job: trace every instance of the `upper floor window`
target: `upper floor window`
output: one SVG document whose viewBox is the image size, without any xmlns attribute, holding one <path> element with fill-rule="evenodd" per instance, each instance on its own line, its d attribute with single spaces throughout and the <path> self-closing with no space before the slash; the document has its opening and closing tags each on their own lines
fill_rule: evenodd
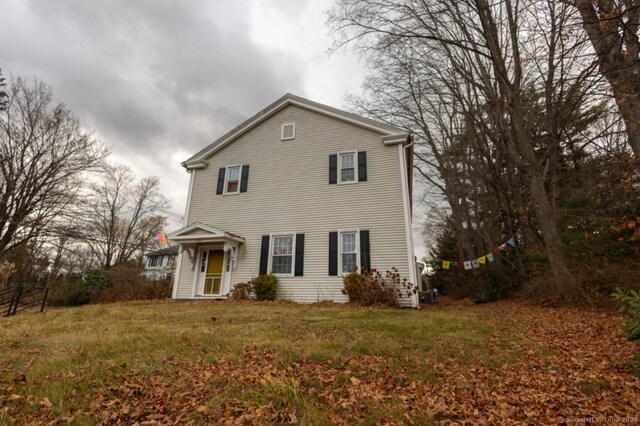
<svg viewBox="0 0 640 426">
<path fill-rule="evenodd" d="M 225 186 L 225 194 L 234 194 L 239 193 L 240 189 L 240 178 L 241 166 L 228 166 L 227 169 L 227 180 Z"/>
<path fill-rule="evenodd" d="M 350 183 L 363 182 L 367 181 L 367 153 L 364 151 L 354 151 L 356 150 L 329 155 L 329 184 L 346 184 Z"/>
<path fill-rule="evenodd" d="M 281 136 L 281 140 L 286 140 L 295 139 L 295 123 L 285 123 L 282 125 Z"/>
<path fill-rule="evenodd" d="M 357 171 L 355 162 L 356 152 L 350 152 L 348 153 L 343 153 L 339 154 L 339 175 L 340 179 L 339 183 L 348 183 L 357 181 Z"/>
<path fill-rule="evenodd" d="M 294 239 L 293 235 L 276 235 L 271 238 L 272 243 L 271 252 L 271 273 L 278 275 L 292 275 L 293 271 L 294 243 Z"/>
<path fill-rule="evenodd" d="M 249 175 L 249 165 L 245 164 L 243 165 L 238 165 L 222 167 L 219 169 L 216 190 L 216 195 L 222 195 L 235 194 L 247 192 Z"/>
</svg>

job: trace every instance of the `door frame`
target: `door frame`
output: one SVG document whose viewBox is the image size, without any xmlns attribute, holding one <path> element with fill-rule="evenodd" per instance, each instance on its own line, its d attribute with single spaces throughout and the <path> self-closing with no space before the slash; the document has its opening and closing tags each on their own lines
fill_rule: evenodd
<svg viewBox="0 0 640 426">
<path fill-rule="evenodd" d="M 228 251 L 224 251 L 223 247 L 216 245 L 212 246 L 205 246 L 198 248 L 198 252 L 196 258 L 197 259 L 194 277 L 193 290 L 193 297 L 202 298 L 222 298 L 228 291 L 228 283 L 230 280 L 231 271 L 227 272 L 226 267 L 228 261 L 229 253 Z M 206 276 L 206 266 L 205 268 L 205 272 L 201 272 L 202 260 L 205 252 L 207 253 L 210 251 L 222 251 L 224 255 L 223 256 L 222 273 L 221 278 L 220 293 L 218 294 L 204 295 L 204 281 L 203 277 Z"/>
</svg>

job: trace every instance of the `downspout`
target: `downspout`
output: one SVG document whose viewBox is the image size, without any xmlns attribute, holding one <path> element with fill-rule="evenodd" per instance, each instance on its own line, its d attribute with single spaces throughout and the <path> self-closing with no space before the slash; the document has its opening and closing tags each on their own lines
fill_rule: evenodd
<svg viewBox="0 0 640 426">
<path fill-rule="evenodd" d="M 412 200 L 413 192 L 413 151 L 412 148 L 410 152 L 409 150 L 410 157 L 405 156 L 407 163 L 407 173 L 409 196 L 409 202 L 410 212 L 414 211 L 413 210 Z M 404 149 L 408 149 L 413 147 L 414 143 L 414 134 L 409 134 L 407 139 L 411 142 L 405 146 Z"/>
<path fill-rule="evenodd" d="M 404 146 L 399 145 L 399 150 L 402 190 L 404 209 L 404 215 L 407 250 L 407 256 L 410 282 L 418 287 L 418 281 L 413 244 L 412 227 L 412 190 L 410 187 L 412 184 L 412 170 L 408 170 L 407 152 L 405 150 L 413 145 L 413 136 L 408 134 L 407 139 L 408 144 Z M 418 293 L 411 295 L 412 303 L 412 307 L 419 308 L 419 302 Z"/>
</svg>

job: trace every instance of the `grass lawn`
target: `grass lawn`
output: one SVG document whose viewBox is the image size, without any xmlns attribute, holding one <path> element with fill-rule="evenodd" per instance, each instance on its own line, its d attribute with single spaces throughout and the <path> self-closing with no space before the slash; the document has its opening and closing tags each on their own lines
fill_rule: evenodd
<svg viewBox="0 0 640 426">
<path fill-rule="evenodd" d="M 410 310 L 364 309 L 328 305 L 310 306 L 281 303 L 183 303 L 155 302 L 48 309 L 44 314 L 28 313 L 0 320 L 0 424 L 120 424 L 222 423 L 241 424 L 288 423 L 313 424 L 364 424 L 511 423 L 557 423 L 558 418 L 610 417 L 619 419 L 640 414 L 640 381 L 631 374 L 628 363 L 635 348 L 620 333 L 621 316 L 575 310 L 531 307 L 511 302 L 477 306 L 451 306 L 440 309 Z"/>
</svg>

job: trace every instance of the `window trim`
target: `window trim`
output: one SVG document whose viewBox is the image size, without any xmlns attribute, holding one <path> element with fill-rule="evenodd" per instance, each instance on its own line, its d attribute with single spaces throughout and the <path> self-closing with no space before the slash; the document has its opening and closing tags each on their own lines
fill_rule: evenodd
<svg viewBox="0 0 640 426">
<path fill-rule="evenodd" d="M 357 149 L 352 151 L 337 152 L 337 184 L 354 184 L 359 182 L 358 167 L 358 153 Z M 348 181 L 342 182 L 342 167 L 341 156 L 348 154 L 353 154 L 354 158 L 354 181 Z"/>
<path fill-rule="evenodd" d="M 356 248 L 355 252 L 356 258 L 356 272 L 361 272 L 361 263 L 360 254 L 361 250 L 360 245 L 360 233 L 358 229 L 344 229 L 342 230 L 338 230 L 338 276 L 345 276 L 350 273 L 343 272 L 342 261 L 342 235 L 355 233 L 356 237 Z"/>
<path fill-rule="evenodd" d="M 296 133 L 296 126 L 295 122 L 290 122 L 286 123 L 283 123 L 281 127 L 281 139 L 282 141 L 291 140 L 295 139 Z M 293 126 L 293 136 L 285 138 L 284 133 L 285 126 Z"/>
<path fill-rule="evenodd" d="M 267 270 L 269 274 L 272 274 L 278 277 L 294 277 L 295 271 L 296 242 L 296 233 L 278 233 L 276 234 L 270 234 L 269 251 Z M 291 272 L 287 274 L 288 273 L 273 273 L 272 269 L 272 265 L 273 251 L 274 241 L 276 237 L 292 237 L 292 251 Z"/>
<path fill-rule="evenodd" d="M 240 190 L 242 182 L 242 170 L 243 164 L 238 164 L 240 165 L 232 165 L 226 166 L 225 171 L 225 178 L 224 182 L 223 193 L 222 195 L 236 195 L 240 193 Z M 229 177 L 230 174 L 229 171 L 230 168 L 234 168 L 237 167 L 239 168 L 238 184 L 238 188 L 237 191 L 233 192 L 227 192 Z"/>
</svg>

